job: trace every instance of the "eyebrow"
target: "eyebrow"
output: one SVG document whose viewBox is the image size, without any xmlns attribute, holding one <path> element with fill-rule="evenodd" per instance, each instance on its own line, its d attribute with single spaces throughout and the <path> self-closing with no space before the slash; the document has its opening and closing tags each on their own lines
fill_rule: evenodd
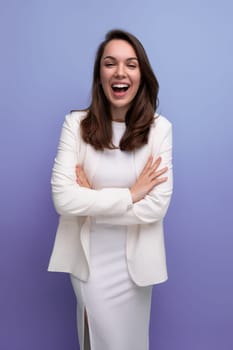
<svg viewBox="0 0 233 350">
<path fill-rule="evenodd" d="M 138 60 L 138 58 L 136 57 L 130 57 L 126 59 L 126 61 L 135 60 L 139 61 Z M 107 59 L 111 59 L 116 60 L 116 58 L 112 56 L 107 56 L 103 58 L 104 60 Z"/>
</svg>

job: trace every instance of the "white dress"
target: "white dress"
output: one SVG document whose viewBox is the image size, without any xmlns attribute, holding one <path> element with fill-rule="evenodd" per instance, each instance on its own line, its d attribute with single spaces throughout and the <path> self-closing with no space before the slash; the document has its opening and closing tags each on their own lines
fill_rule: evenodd
<svg viewBox="0 0 233 350">
<path fill-rule="evenodd" d="M 149 328 L 152 286 L 142 287 L 137 286 L 131 279 L 128 272 L 126 258 L 126 226 L 119 226 L 96 224 L 93 217 L 91 221 L 90 240 L 90 274 L 89 279 L 86 283 L 71 276 L 71 280 L 77 299 L 77 315 L 79 342 L 81 350 L 149 350 Z M 92 184 L 95 189 L 99 189 L 105 187 L 129 187 L 135 182 L 136 178 L 132 152 L 123 152 L 118 149 L 106 150 L 103 152 Z M 115 145 L 119 146 L 119 141 L 125 129 L 125 123 L 113 122 L 113 141 Z M 84 322 L 84 312 L 85 308 L 87 313 L 89 330 L 88 338 L 84 337 L 84 330 L 86 334 Z"/>
</svg>

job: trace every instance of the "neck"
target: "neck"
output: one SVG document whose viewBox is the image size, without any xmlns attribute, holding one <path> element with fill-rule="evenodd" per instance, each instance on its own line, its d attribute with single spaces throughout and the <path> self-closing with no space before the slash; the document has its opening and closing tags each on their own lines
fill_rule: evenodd
<svg viewBox="0 0 233 350">
<path fill-rule="evenodd" d="M 114 121 L 121 122 L 125 122 L 125 118 L 127 110 L 128 109 L 122 108 L 123 109 L 117 108 L 111 108 L 111 113 L 113 122 Z"/>
</svg>

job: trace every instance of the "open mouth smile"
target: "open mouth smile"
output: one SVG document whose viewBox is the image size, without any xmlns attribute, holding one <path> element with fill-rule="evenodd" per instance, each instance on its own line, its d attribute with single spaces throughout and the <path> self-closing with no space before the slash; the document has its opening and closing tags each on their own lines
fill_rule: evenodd
<svg viewBox="0 0 233 350">
<path fill-rule="evenodd" d="M 125 92 L 129 89 L 129 85 L 127 84 L 112 84 L 111 87 L 113 91 L 117 93 L 118 92 Z"/>
</svg>

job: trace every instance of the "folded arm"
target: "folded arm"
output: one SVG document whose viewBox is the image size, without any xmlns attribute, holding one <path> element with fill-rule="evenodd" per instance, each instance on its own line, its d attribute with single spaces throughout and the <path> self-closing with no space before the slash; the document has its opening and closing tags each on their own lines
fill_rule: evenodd
<svg viewBox="0 0 233 350">
<path fill-rule="evenodd" d="M 51 180 L 52 190 L 52 195 L 55 208 L 60 215 L 87 216 L 99 216 L 104 213 L 110 216 L 112 215 L 119 216 L 123 215 L 132 205 L 132 199 L 129 189 L 125 188 L 109 188 L 98 190 L 82 187 L 76 182 L 75 168 L 77 163 L 80 161 L 78 157 L 79 131 L 79 121 L 70 114 L 66 116 L 66 117 L 63 125 L 57 154 L 54 163 Z"/>
<path fill-rule="evenodd" d="M 173 185 L 172 162 L 172 129 L 170 125 L 160 145 L 159 153 L 156 150 L 156 155 L 154 154 L 155 157 L 161 157 L 161 161 L 159 169 L 167 168 L 166 177 L 166 181 L 163 181 L 154 186 L 152 190 L 142 199 L 136 202 L 121 215 L 115 215 L 110 217 L 105 215 L 100 215 L 96 217 L 96 222 L 101 223 L 117 225 L 149 224 L 154 222 L 159 221 L 164 217 L 167 211 L 170 201 L 172 193 Z"/>
</svg>

